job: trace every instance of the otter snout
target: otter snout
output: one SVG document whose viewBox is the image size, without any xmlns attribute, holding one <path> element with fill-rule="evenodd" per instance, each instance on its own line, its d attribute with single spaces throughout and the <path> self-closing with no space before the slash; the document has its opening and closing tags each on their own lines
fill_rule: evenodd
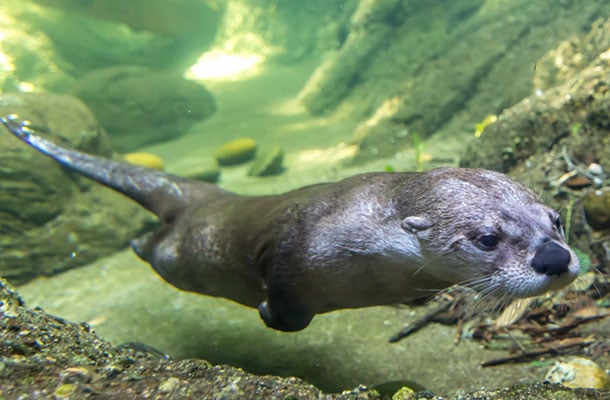
<svg viewBox="0 0 610 400">
<path fill-rule="evenodd" d="M 542 244 L 537 250 L 531 262 L 531 265 L 536 272 L 549 276 L 558 276 L 569 271 L 569 266 L 571 259 L 571 255 L 569 251 L 562 246 L 554 242 L 549 241 Z"/>
</svg>

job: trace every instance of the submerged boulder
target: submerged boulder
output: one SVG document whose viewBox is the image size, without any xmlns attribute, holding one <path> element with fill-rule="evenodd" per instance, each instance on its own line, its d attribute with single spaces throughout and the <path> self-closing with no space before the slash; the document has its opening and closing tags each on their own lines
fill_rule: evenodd
<svg viewBox="0 0 610 400">
<path fill-rule="evenodd" d="M 38 275 L 49 275 L 87 263 L 97 258 L 126 246 L 128 242 L 149 219 L 148 214 L 123 197 L 66 171 L 50 159 L 41 155 L 0 127 L 0 155 L 2 159 L 0 201 L 0 275 L 18 283 L 26 281 Z M 30 120 L 33 127 L 59 144 L 90 153 L 113 157 L 109 139 L 89 109 L 79 100 L 71 96 L 47 94 L 7 94 L 0 96 L 0 116 L 17 113 L 21 118 Z"/>
<path fill-rule="evenodd" d="M 134 66 L 116 66 L 93 71 L 76 82 L 73 92 L 89 106 L 112 138 L 113 143 L 119 151 L 130 151 L 147 144 L 160 142 L 178 137 L 186 133 L 194 123 L 212 115 L 216 109 L 215 101 L 210 93 L 201 85 L 175 74 Z"/>
</svg>

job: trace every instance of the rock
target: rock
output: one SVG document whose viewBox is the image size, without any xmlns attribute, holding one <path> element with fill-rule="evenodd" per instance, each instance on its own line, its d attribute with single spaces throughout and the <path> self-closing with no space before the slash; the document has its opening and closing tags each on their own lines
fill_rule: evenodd
<svg viewBox="0 0 610 400">
<path fill-rule="evenodd" d="M 160 171 L 164 171 L 164 163 L 162 158 L 156 155 L 150 153 L 142 152 L 136 152 L 132 153 L 128 153 L 123 155 L 124 160 L 131 164 L 148 168 L 155 169 Z"/>
<path fill-rule="evenodd" d="M 6 214 L 6 219 L 15 224 L 2 232 L 13 232 L 26 231 L 30 228 L 45 224 L 61 213 L 77 189 L 71 180 L 51 159 L 39 156 L 30 148 L 11 136 L 5 129 L 1 126 L 0 155 L 3 161 L 3 184 L 8 190 L 0 191 L 1 212 Z M 109 156 L 111 152 L 108 137 L 87 107 L 79 100 L 70 96 L 31 94 L 8 94 L 0 96 L 0 115 L 17 114 L 22 118 L 30 120 L 34 127 L 41 127 L 51 139 L 82 151 Z"/>
<path fill-rule="evenodd" d="M 211 115 L 217 109 L 212 95 L 201 85 L 173 74 L 134 66 L 115 66 L 94 71 L 79 79 L 72 92 L 90 107 L 112 138 L 114 145 L 121 151 L 129 151 L 145 145 L 175 138 L 185 134 L 193 124 Z"/>
<path fill-rule="evenodd" d="M 562 84 L 572 78 L 579 73 L 610 47 L 610 21 L 601 18 L 593 22 L 591 30 L 585 35 L 574 35 L 561 42 L 556 48 L 551 50 L 537 61 L 533 80 L 534 86 L 537 90 L 546 90 Z"/>
<path fill-rule="evenodd" d="M 544 98 L 533 96 L 525 99 L 511 108 L 504 111 L 495 122 L 487 126 L 484 133 L 469 144 L 460 161 L 460 166 L 486 168 L 506 172 L 516 165 L 522 162 L 541 149 L 548 149 L 569 131 L 570 117 L 562 117 L 557 114 L 557 109 L 550 104 L 551 96 Z M 532 112 L 535 108 L 536 112 Z"/>
<path fill-rule="evenodd" d="M 200 169 L 188 171 L 188 173 L 183 175 L 191 179 L 195 179 L 207 182 L 213 183 L 218 181 L 220 176 L 221 170 L 217 167 L 204 167 Z"/>
<path fill-rule="evenodd" d="M 552 149 L 559 153 L 564 145 L 574 159 L 586 166 L 593 160 L 599 160 L 603 170 L 610 168 L 608 150 L 610 143 L 607 130 L 610 125 L 610 90 L 610 74 L 607 69 L 610 64 L 610 53 L 605 52 L 598 55 L 595 61 L 561 85 L 528 97 L 500 114 L 495 122 L 487 126 L 481 137 L 471 142 L 461 160 L 461 166 L 493 169 L 506 172 L 535 155 L 547 153 Z"/>
<path fill-rule="evenodd" d="M 326 114 L 333 110 L 349 93 L 352 88 L 361 78 L 362 71 L 374 60 L 376 55 L 383 47 L 383 43 L 391 33 L 391 28 L 387 21 L 393 14 L 400 13 L 403 6 L 401 1 L 395 0 L 379 1 L 360 1 L 352 17 L 352 29 L 341 49 L 332 56 L 327 58 L 314 72 L 299 95 L 301 102 L 312 114 Z"/>
<path fill-rule="evenodd" d="M 604 50 L 588 65 L 578 72 L 570 71 L 568 80 L 553 88 L 537 92 L 502 112 L 494 123 L 488 125 L 480 137 L 472 140 L 460 161 L 460 166 L 493 169 L 508 173 L 525 184 L 533 187 L 534 191 L 540 194 L 548 205 L 562 212 L 562 217 L 566 222 L 567 232 L 571 246 L 593 254 L 592 258 L 597 259 L 601 265 L 607 265 L 609 260 L 607 235 L 595 233 L 591 228 L 600 229 L 607 225 L 604 201 L 595 194 L 599 187 L 604 192 L 607 179 L 598 173 L 610 170 L 610 84 L 610 51 Z M 596 47 L 580 38 L 577 42 L 585 48 Z M 604 35 L 583 34 L 583 38 L 598 39 Z M 568 59 L 565 64 L 574 65 Z M 582 212 L 582 206 L 589 210 Z"/>
<path fill-rule="evenodd" d="M 160 383 L 158 387 L 158 391 L 161 393 L 166 394 L 174 392 L 180 388 L 180 383 L 181 383 L 179 379 L 174 377 L 171 377 L 166 380 Z"/>
<path fill-rule="evenodd" d="M 101 18 L 123 23 L 135 30 L 144 30 L 154 32 L 172 37 L 195 36 L 201 41 L 209 43 L 213 37 L 220 19 L 224 10 L 224 3 L 215 1 L 172 0 L 152 3 L 146 0 L 134 0 L 127 2 L 120 0 L 93 0 L 84 2 L 80 0 L 36 0 L 36 3 L 60 9 L 69 12 L 77 12 L 97 18 Z"/>
<path fill-rule="evenodd" d="M 257 148 L 257 144 L 255 140 L 251 138 L 239 138 L 226 143 L 215 151 L 214 155 L 219 165 L 226 166 L 240 164 L 249 161 L 254 158 Z"/>
<path fill-rule="evenodd" d="M 337 56 L 329 58 L 311 77 L 302 94 L 303 101 L 312 113 L 337 109 L 337 113 L 345 112 L 360 122 L 354 133 L 354 140 L 360 148 L 352 161 L 360 163 L 392 155 L 413 145 L 405 136 L 416 133 L 423 138 L 441 134 L 456 141 L 465 141 L 476 124 L 488 115 L 498 114 L 533 92 L 532 81 L 537 60 L 567 37 L 582 32 L 582 28 L 595 18 L 610 16 L 610 4 L 601 8 L 591 4 L 564 3 L 560 6 L 550 0 L 534 3 L 524 0 L 501 4 L 471 0 L 451 3 L 439 10 L 423 2 L 400 2 L 387 19 L 376 20 L 360 30 L 351 29 Z M 351 41 L 361 34 L 361 43 L 355 46 Z M 370 35 L 362 34 L 362 29 L 370 29 Z M 382 27 L 390 31 L 382 34 Z"/>
<path fill-rule="evenodd" d="M 0 191 L 0 275 L 20 283 L 39 275 L 49 275 L 87 263 L 100 256 L 123 248 L 142 226 L 150 221 L 146 213 L 130 201 L 117 194 L 95 185 L 90 181 L 66 172 L 50 159 L 41 155 L 15 138 L 2 127 L 0 131 L 0 156 L 3 160 L 2 183 L 4 189 Z M 22 118 L 30 120 L 34 129 L 38 129 L 52 140 L 60 144 L 93 154 L 112 157 L 109 139 L 89 109 L 79 100 L 70 96 L 46 94 L 8 94 L 0 97 L 0 115 L 15 113 Z"/>
<path fill-rule="evenodd" d="M 223 19 L 212 48 L 228 50 L 235 54 L 246 54 L 257 53 L 272 63 L 293 64 L 299 61 L 315 59 L 332 49 L 336 49 L 345 38 L 345 28 L 358 1 L 342 1 L 312 0 L 297 2 L 281 0 L 270 0 L 263 2 L 243 0 L 216 3 L 227 4 Z"/>
<path fill-rule="evenodd" d="M 57 386 L 57 387 L 54 392 L 55 399 L 61 400 L 64 399 L 69 400 L 75 393 L 78 387 L 76 384 L 68 383 L 62 383 Z"/>
<path fill-rule="evenodd" d="M 74 79 L 67 70 L 71 67 L 56 51 L 52 40 L 41 32 L 37 16 L 40 7 L 36 6 L 30 2 L 0 2 L 0 7 L 2 38 L 0 42 L 0 93 L 4 94 L 19 91 L 28 92 L 45 90 L 63 92 L 72 84 Z"/>
<path fill-rule="evenodd" d="M 284 155 L 279 145 L 276 145 L 262 152 L 255 160 L 248 171 L 248 175 L 253 176 L 265 176 L 278 175 L 284 171 L 283 162 Z"/>
<path fill-rule="evenodd" d="M 84 2 L 77 0 L 38 0 L 28 8 L 27 12 L 20 15 L 22 21 L 32 22 L 32 31 L 49 38 L 53 43 L 48 47 L 61 56 L 64 61 L 61 68 L 78 77 L 93 70 L 113 65 L 139 65 L 176 71 L 182 71 L 209 47 L 216 34 L 218 26 L 224 13 L 224 3 L 204 1 L 174 0 L 150 3 L 143 0 L 136 0 L 127 2 L 118 0 L 97 0 Z"/>
<path fill-rule="evenodd" d="M 400 389 L 395 393 L 392 396 L 392 400 L 415 400 L 417 399 L 417 395 L 414 390 L 406 386 Z"/>
<path fill-rule="evenodd" d="M 561 384 L 571 388 L 580 388 L 603 389 L 608 387 L 608 378 L 603 370 L 594 362 L 588 359 L 580 357 L 576 357 L 571 360 L 566 362 L 556 362 L 554 366 L 550 369 L 545 378 L 545 382 Z"/>
<path fill-rule="evenodd" d="M 516 385 L 511 387 L 495 389 L 482 389 L 469 392 L 455 395 L 451 400 L 472 400 L 476 399 L 495 400 L 520 400 L 524 399 L 531 400 L 547 400 L 551 399 L 572 400 L 583 400 L 588 399 L 592 400 L 606 397 L 610 393 L 606 390 L 574 389 L 568 388 L 562 385 L 544 383 L 546 384 L 520 385 Z"/>
<path fill-rule="evenodd" d="M 586 219 L 593 229 L 600 230 L 606 230 L 610 229 L 610 189 L 604 190 L 596 190 L 589 193 L 583 197 L 583 206 L 585 213 Z"/>
<path fill-rule="evenodd" d="M 172 165 L 174 166 L 166 172 L 176 175 L 182 176 L 190 179 L 194 179 L 209 182 L 217 182 L 221 174 L 221 170 L 216 160 L 209 158 L 204 158 L 202 159 L 198 158 L 196 159 L 182 160 L 186 162 Z"/>
</svg>

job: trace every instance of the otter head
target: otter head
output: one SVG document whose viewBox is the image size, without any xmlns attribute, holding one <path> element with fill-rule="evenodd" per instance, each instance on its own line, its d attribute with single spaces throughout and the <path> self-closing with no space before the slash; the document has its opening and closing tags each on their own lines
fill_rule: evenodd
<svg viewBox="0 0 610 400">
<path fill-rule="evenodd" d="M 484 293 L 507 301 L 514 298 L 534 296 L 566 285 L 575 279 L 579 271 L 579 263 L 575 254 L 565 242 L 562 223 L 558 213 L 545 205 L 537 196 L 524 186 L 499 173 L 484 170 L 462 169 L 438 169 L 426 175 L 427 196 L 426 207 L 420 208 L 416 214 L 406 216 L 402 221 L 402 228 L 417 237 L 422 253 L 435 267 L 429 269 L 431 273 L 448 284 L 466 284 Z"/>
</svg>

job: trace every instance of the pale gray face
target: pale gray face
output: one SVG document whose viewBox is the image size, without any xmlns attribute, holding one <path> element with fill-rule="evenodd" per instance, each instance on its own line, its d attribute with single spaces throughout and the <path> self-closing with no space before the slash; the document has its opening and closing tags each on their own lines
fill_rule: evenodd
<svg viewBox="0 0 610 400">
<path fill-rule="evenodd" d="M 470 276 L 472 286 L 483 291 L 496 294 L 500 297 L 527 297 L 541 294 L 549 290 L 558 289 L 575 279 L 579 271 L 578 259 L 571 249 L 564 243 L 561 221 L 555 212 L 539 203 L 521 211 L 511 210 L 510 214 L 505 210 L 500 210 L 496 213 L 491 213 L 481 220 L 475 220 L 462 235 L 453 236 L 445 248 L 446 254 L 471 267 L 476 266 L 475 276 L 479 275 L 480 282 Z"/>
<path fill-rule="evenodd" d="M 434 192 L 436 198 L 452 200 L 438 201 L 423 216 L 406 217 L 402 227 L 416 226 L 425 220 L 424 229 L 415 229 L 426 257 L 434 258 L 438 276 L 454 283 L 464 283 L 494 297 L 505 299 L 534 296 L 566 285 L 575 279 L 579 271 L 579 264 L 576 255 L 565 243 L 562 224 L 558 213 L 546 206 L 528 189 L 500 174 L 486 171 L 467 171 L 468 175 L 455 178 L 449 177 L 438 180 Z"/>
</svg>

